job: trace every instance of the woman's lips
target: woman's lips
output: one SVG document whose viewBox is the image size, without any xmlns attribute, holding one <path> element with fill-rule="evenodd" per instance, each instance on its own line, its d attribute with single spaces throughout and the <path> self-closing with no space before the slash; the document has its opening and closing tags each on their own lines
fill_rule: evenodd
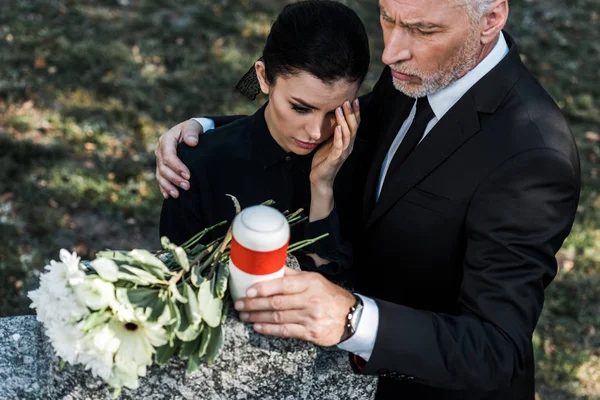
<svg viewBox="0 0 600 400">
<path fill-rule="evenodd" d="M 311 150 L 314 149 L 317 145 L 317 143 L 310 143 L 301 141 L 297 139 L 294 139 L 298 147 L 302 148 L 303 149 Z"/>
<path fill-rule="evenodd" d="M 402 81 L 408 81 L 416 77 L 413 77 L 415 76 L 403 74 L 392 69 L 391 71 L 394 78 L 395 78 Z"/>
</svg>

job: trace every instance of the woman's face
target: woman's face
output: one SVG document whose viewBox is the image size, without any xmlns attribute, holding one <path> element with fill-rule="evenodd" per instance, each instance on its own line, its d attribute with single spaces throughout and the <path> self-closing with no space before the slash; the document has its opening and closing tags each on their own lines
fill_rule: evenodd
<svg viewBox="0 0 600 400">
<path fill-rule="evenodd" d="M 273 84 L 268 83 L 265 76 L 263 62 L 257 62 L 256 69 L 262 91 L 269 96 L 269 102 L 265 111 L 265 118 L 271 134 L 278 144 L 286 151 L 301 155 L 309 154 L 321 143 L 329 139 L 332 135 L 336 126 L 335 110 L 346 101 L 352 102 L 356 97 L 360 84 L 342 79 L 328 84 L 308 73 L 302 72 L 294 75 L 278 76 Z"/>
</svg>

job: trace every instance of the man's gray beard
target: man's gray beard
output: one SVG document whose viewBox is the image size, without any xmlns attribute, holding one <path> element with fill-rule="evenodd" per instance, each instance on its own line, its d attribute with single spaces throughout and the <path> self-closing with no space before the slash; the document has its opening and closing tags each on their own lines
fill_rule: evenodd
<svg viewBox="0 0 600 400">
<path fill-rule="evenodd" d="M 417 87 L 411 88 L 405 87 L 400 83 L 396 79 L 392 78 L 394 87 L 409 97 L 420 98 L 436 92 L 447 87 L 459 79 L 472 69 L 477 65 L 476 55 L 478 48 L 478 43 L 475 36 L 470 36 L 467 43 L 460 49 L 450 66 L 444 67 L 444 70 L 452 69 L 450 72 L 441 71 L 443 72 L 433 76 L 425 76 L 418 71 L 411 71 L 402 66 L 401 62 L 396 70 L 407 75 L 418 76 L 421 80 L 421 85 Z M 393 64 L 391 69 L 395 69 Z"/>
</svg>

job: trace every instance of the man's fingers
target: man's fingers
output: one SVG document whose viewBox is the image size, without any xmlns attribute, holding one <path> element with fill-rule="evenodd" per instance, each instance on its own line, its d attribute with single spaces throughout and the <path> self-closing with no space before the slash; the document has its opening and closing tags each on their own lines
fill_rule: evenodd
<svg viewBox="0 0 600 400">
<path fill-rule="evenodd" d="M 277 295 L 268 297 L 246 298 L 240 301 L 244 304 L 242 309 L 237 301 L 235 305 L 237 310 L 242 312 L 255 311 L 267 311 L 273 315 L 273 311 L 278 311 L 299 310 L 306 307 L 307 303 L 305 294 L 295 294 L 293 295 Z M 275 320 L 270 320 L 270 322 L 279 322 Z M 258 313 L 252 313 L 253 315 Z"/>
<path fill-rule="evenodd" d="M 296 294 L 305 290 L 313 279 L 313 275 L 317 273 L 302 272 L 299 274 L 292 274 L 275 279 L 261 282 L 255 284 L 248 289 L 247 294 L 248 298 L 261 297 L 268 297 L 283 294 Z"/>
<path fill-rule="evenodd" d="M 178 139 L 181 135 L 182 126 L 179 126 L 179 132 L 175 131 L 176 126 L 170 130 L 160 138 L 158 147 L 155 153 L 157 158 L 157 164 L 161 170 L 165 178 L 175 185 L 179 185 L 179 182 L 182 178 L 186 180 L 190 178 L 190 173 L 187 167 L 177 156 L 177 148 L 179 141 Z M 164 172 L 164 166 L 170 169 L 179 176 L 176 180 L 171 180 L 170 175 L 168 177 Z"/>
<path fill-rule="evenodd" d="M 199 135 L 203 133 L 203 128 L 201 124 L 194 120 L 190 119 L 183 124 L 182 130 L 182 134 L 184 142 L 190 146 L 195 147 L 198 143 Z"/>
<path fill-rule="evenodd" d="M 163 164 L 159 164 L 157 167 L 157 181 L 159 181 L 159 185 L 163 188 L 163 184 L 161 182 L 160 178 L 169 182 L 170 186 L 174 185 L 179 189 L 187 190 L 191 187 L 189 182 L 167 166 Z M 171 190 L 171 187 L 168 188 Z"/>
<path fill-rule="evenodd" d="M 178 198 L 179 194 L 178 190 L 166 179 L 161 176 L 157 168 L 156 179 L 159 185 L 159 188 L 164 198 L 167 199 L 169 196 L 174 198 Z"/>
<path fill-rule="evenodd" d="M 308 341 L 309 339 L 306 328 L 304 326 L 297 324 L 285 324 L 281 325 L 264 323 L 254 323 L 254 329 L 259 333 L 266 335 L 289 338 L 294 338 L 303 340 Z"/>
</svg>

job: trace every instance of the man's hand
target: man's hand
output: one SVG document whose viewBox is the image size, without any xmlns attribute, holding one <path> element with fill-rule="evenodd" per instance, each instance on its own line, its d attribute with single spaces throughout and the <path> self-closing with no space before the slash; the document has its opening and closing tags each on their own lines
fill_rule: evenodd
<svg viewBox="0 0 600 400">
<path fill-rule="evenodd" d="M 353 294 L 332 283 L 318 273 L 299 271 L 286 268 L 284 277 L 268 281 L 260 282 L 249 288 L 246 297 L 237 301 L 234 307 L 240 312 L 240 320 L 254 323 L 254 329 L 261 334 L 283 337 L 295 338 L 311 342 L 320 346 L 332 346 L 337 344 L 344 338 L 346 318 L 350 308 L 354 305 L 355 301 Z"/>
<path fill-rule="evenodd" d="M 190 175 L 189 169 L 185 166 L 177 156 L 177 145 L 183 141 L 190 146 L 195 146 L 198 142 L 198 136 L 203 133 L 203 128 L 199 123 L 193 120 L 189 120 L 178 124 L 171 128 L 159 138 L 159 142 L 155 152 L 157 160 L 156 177 L 161 193 L 165 199 L 172 197 L 177 198 L 179 194 L 176 186 L 186 190 L 190 187 L 189 181 Z"/>
</svg>

